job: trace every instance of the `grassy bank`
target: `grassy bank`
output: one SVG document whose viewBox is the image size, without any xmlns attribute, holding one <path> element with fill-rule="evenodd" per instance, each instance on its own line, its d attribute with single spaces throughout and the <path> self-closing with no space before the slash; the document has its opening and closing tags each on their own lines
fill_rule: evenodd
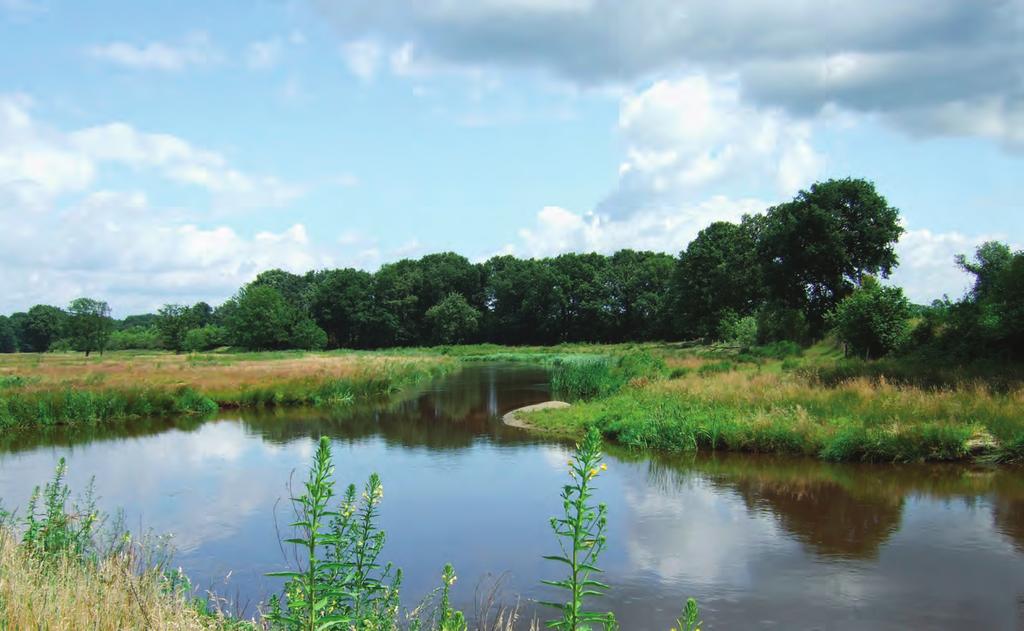
<svg viewBox="0 0 1024 631">
<path fill-rule="evenodd" d="M 343 353 L 278 353 L 244 354 L 219 353 L 180 355 L 158 353 L 144 354 L 122 352 L 89 359 L 73 354 L 0 355 L 0 428 L 107 423 L 132 418 L 189 414 L 202 415 L 228 408 L 343 404 L 358 399 L 383 396 L 414 383 L 439 376 L 459 366 L 456 360 L 438 355 Z"/>
<path fill-rule="evenodd" d="M 913 461 L 950 461 L 981 457 L 996 461 L 1020 461 L 1024 456 L 1024 390 L 1019 383 L 1002 381 L 995 384 L 979 378 L 935 382 L 938 371 L 926 377 L 922 385 L 914 385 L 912 370 L 893 362 L 892 370 L 901 369 L 902 379 L 888 378 L 884 365 L 845 362 L 835 357 L 835 350 L 824 344 L 801 356 L 776 357 L 770 352 L 741 355 L 717 349 L 686 350 L 647 349 L 668 368 L 667 378 L 658 361 L 636 362 L 644 369 L 614 389 L 579 391 L 584 399 L 571 408 L 530 413 L 527 421 L 539 431 L 561 436 L 578 436 L 587 425 L 595 424 L 606 437 L 625 446 L 674 452 L 713 450 L 808 455 L 834 461 L 908 462 Z M 593 366 L 578 366 L 568 379 L 592 380 Z M 971 372 L 948 370 L 947 375 L 965 375 Z"/>
<path fill-rule="evenodd" d="M 151 568 L 138 573 L 129 555 L 110 555 L 94 564 L 88 564 L 69 556 L 42 557 L 31 553 L 15 539 L 10 531 L 2 530 L 0 534 L 0 629 L 87 629 L 101 631 L 139 630 L 214 631 L 250 628 L 221 616 L 209 615 L 193 602 L 190 595 L 176 590 L 166 575 Z"/>
</svg>

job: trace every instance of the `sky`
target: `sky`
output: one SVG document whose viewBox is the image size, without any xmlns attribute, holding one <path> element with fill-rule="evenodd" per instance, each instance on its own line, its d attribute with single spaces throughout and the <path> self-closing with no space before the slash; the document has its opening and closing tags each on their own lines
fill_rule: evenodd
<svg viewBox="0 0 1024 631">
<path fill-rule="evenodd" d="M 989 239 L 1024 245 L 1024 0 L 630 0 L 272 0 L 171 3 L 33 0 L 0 1 L 0 314 L 87 296 L 109 301 L 115 316 L 150 311 L 164 303 L 221 302 L 263 269 L 376 268 L 389 261 L 452 249 L 477 262 L 504 252 L 524 257 L 633 248 L 678 253 L 707 224 L 765 210 L 822 178 L 868 177 L 902 216 L 906 232 L 897 247 L 901 262 L 892 278 L 916 302 L 961 295 L 968 283 L 953 259 Z"/>
</svg>

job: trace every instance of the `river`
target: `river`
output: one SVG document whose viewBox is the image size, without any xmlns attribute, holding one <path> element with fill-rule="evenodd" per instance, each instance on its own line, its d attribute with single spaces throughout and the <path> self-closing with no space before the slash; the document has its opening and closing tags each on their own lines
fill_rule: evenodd
<svg viewBox="0 0 1024 631">
<path fill-rule="evenodd" d="M 540 556 L 558 552 L 547 521 L 560 510 L 559 489 L 566 481 L 567 445 L 534 438 L 499 421 L 505 411 L 550 399 L 546 373 L 528 366 L 481 363 L 387 403 L 333 412 L 317 410 L 227 414 L 209 421 L 142 421 L 111 428 L 0 436 L 0 494 L 7 508 L 24 505 L 33 485 L 47 481 L 59 456 L 67 457 L 72 489 L 83 489 L 92 475 L 102 509 L 123 508 L 130 529 L 172 534 L 176 561 L 202 590 L 213 590 L 249 613 L 281 584 L 264 573 L 287 568 L 276 530 L 288 522 L 288 479 L 302 479 L 320 434 L 332 437 L 339 484 L 361 483 L 374 471 L 382 475 L 385 491 L 381 522 L 388 534 L 384 556 L 405 570 L 403 593 L 409 606 L 438 584 L 442 565 L 453 562 L 459 577 L 453 599 L 472 616 L 475 600 L 498 580 L 505 601 L 552 598 L 540 578 L 556 578 L 560 568 Z M 704 629 L 772 628 L 797 629 L 1024 629 L 1024 469 L 955 465 L 834 465 L 811 460 L 748 456 L 648 456 L 612 449 L 597 497 L 609 505 L 609 545 L 601 563 L 612 590 L 594 606 L 614 610 L 625 630 L 667 630 L 687 595 L 700 601 Z"/>
</svg>

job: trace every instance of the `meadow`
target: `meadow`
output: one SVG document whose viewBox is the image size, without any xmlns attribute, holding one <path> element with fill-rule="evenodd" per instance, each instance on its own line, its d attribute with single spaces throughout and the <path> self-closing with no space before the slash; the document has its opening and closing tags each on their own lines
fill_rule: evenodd
<svg viewBox="0 0 1024 631">
<path fill-rule="evenodd" d="M 296 351 L 265 353 L 211 353 L 185 354 L 122 351 L 86 358 L 80 354 L 62 353 L 0 355 L 0 428 L 106 423 L 143 417 L 211 414 L 219 409 L 315 405 L 343 405 L 355 400 L 385 396 L 405 386 L 445 374 L 458 365 L 454 360 L 437 355 L 394 355 L 386 353 L 307 353 Z"/>
</svg>

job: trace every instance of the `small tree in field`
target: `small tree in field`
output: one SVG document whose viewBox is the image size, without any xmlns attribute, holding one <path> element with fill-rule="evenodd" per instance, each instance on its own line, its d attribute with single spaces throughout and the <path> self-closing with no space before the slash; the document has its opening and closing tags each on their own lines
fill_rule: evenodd
<svg viewBox="0 0 1024 631">
<path fill-rule="evenodd" d="M 78 298 L 71 302 L 68 310 L 71 339 L 75 349 L 85 352 L 87 358 L 94 351 L 98 351 L 102 354 L 105 349 L 111 333 L 113 323 L 111 318 L 109 305 L 105 302 L 87 298 Z"/>
<path fill-rule="evenodd" d="M 847 344 L 847 351 L 867 359 L 883 356 L 898 348 L 905 340 L 909 331 L 910 305 L 900 288 L 883 286 L 873 277 L 867 276 L 860 287 L 838 305 L 831 317 L 831 322 L 841 340 Z"/>
</svg>

